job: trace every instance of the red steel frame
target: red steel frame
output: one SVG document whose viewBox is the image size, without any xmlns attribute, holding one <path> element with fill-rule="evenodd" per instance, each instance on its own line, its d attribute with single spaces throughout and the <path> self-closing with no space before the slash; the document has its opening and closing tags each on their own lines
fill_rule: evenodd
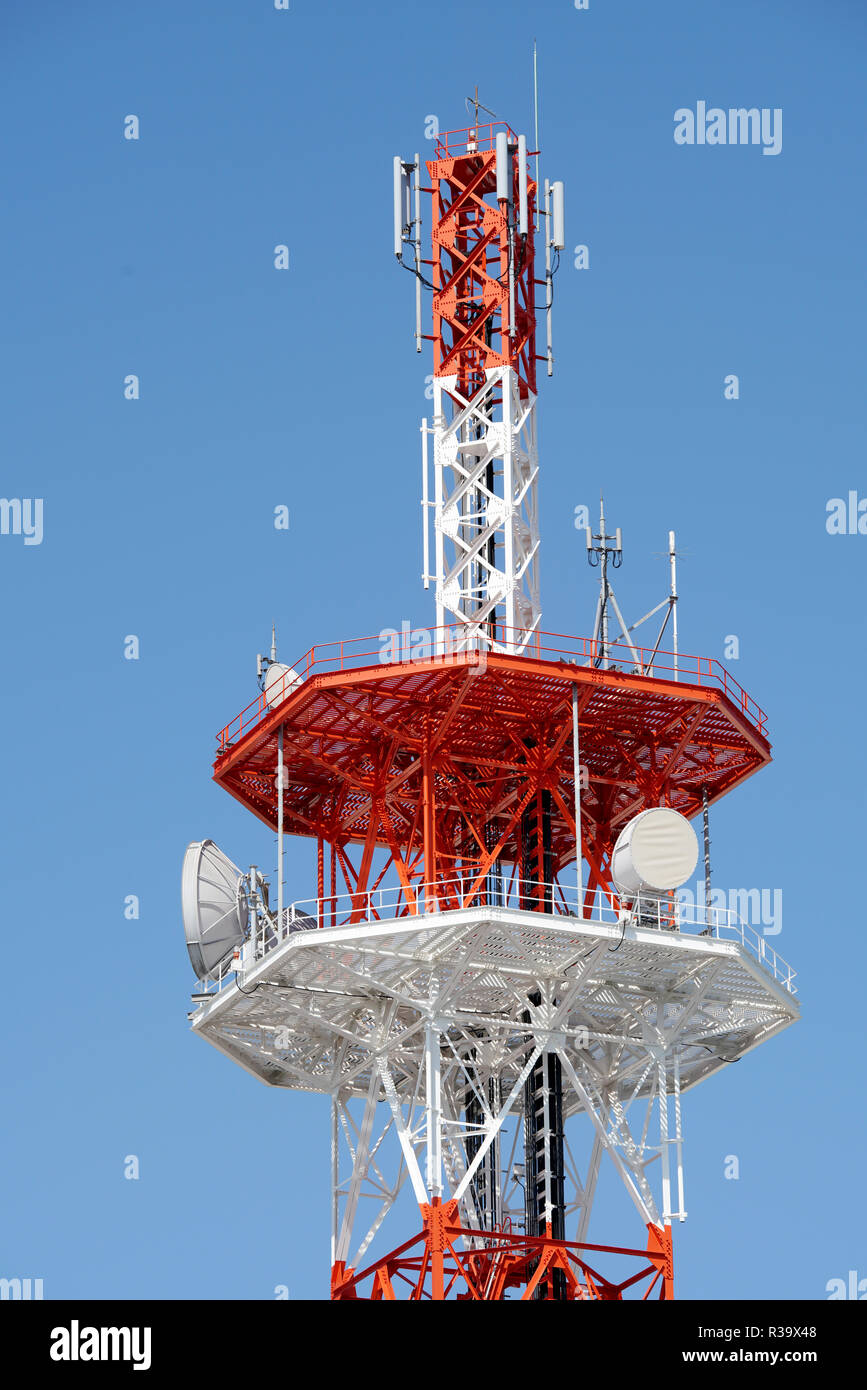
<svg viewBox="0 0 867 1390">
<path fill-rule="evenodd" d="M 460 1300 L 501 1301 L 510 1289 L 521 1289 L 520 1302 L 542 1296 L 550 1301 L 551 1277 L 556 1269 L 562 1272 L 566 1301 L 622 1301 L 625 1291 L 643 1286 L 642 1299 L 656 1298 L 665 1301 L 673 1299 L 673 1259 L 670 1227 L 648 1226 L 647 1250 L 554 1240 L 550 1234 L 533 1238 L 503 1230 L 485 1232 L 483 1248 L 459 1248 L 458 1241 L 479 1241 L 480 1231 L 461 1226 L 457 1202 L 435 1200 L 421 1208 L 422 1230 L 358 1274 L 339 1262 L 332 1269 L 332 1301 L 347 1301 L 360 1299 L 397 1301 L 399 1293 L 406 1301 L 443 1300 L 453 1296 Z M 636 1258 L 642 1267 L 619 1282 L 611 1281 L 584 1258 L 598 1253 Z"/>
<path fill-rule="evenodd" d="M 317 898 L 352 895 L 351 922 L 362 919 L 367 895 L 385 883 L 400 885 L 409 915 L 433 906 L 458 907 L 481 901 L 486 876 L 494 863 L 521 877 L 520 819 L 544 790 L 550 792 L 554 878 L 575 860 L 574 773 L 572 754 L 572 687 L 577 684 L 581 747 L 583 856 L 588 865 L 587 904 L 597 888 L 610 892 L 609 856 L 623 823 L 643 808 L 666 803 L 691 818 L 701 809 L 703 787 L 713 802 L 770 760 L 764 715 L 739 688 L 705 669 L 704 683 L 661 674 L 668 658 L 657 652 L 652 675 L 571 663 L 540 646 L 537 656 L 471 652 L 351 666 L 345 654 L 336 671 L 314 665 L 275 710 L 263 703 L 220 733 L 214 779 L 274 830 L 278 819 L 274 776 L 279 728 L 283 729 L 287 779 L 283 810 L 285 833 L 312 838 L 317 842 Z M 712 664 L 680 658 L 680 675 L 694 675 Z M 427 884 L 425 902 L 416 892 Z"/>
<path fill-rule="evenodd" d="M 508 365 L 516 371 L 521 396 L 536 392 L 534 226 L 537 190 L 534 180 L 527 178 L 528 233 L 524 242 L 515 234 L 515 324 L 510 323 L 509 290 L 509 233 L 506 201 L 495 207 L 487 201 L 496 190 L 495 134 L 500 129 L 514 142 L 515 137 L 508 125 L 491 125 L 440 135 L 435 150 L 436 158 L 426 163 L 432 186 L 433 300 L 434 375 L 457 375 L 457 390 L 469 402 L 485 384 L 487 370 Z M 518 205 L 517 161 L 512 159 L 513 207 Z"/>
</svg>

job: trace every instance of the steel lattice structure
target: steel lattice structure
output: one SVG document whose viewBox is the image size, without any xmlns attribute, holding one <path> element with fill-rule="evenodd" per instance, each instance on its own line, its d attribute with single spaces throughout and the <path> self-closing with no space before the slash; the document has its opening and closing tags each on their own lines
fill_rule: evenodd
<svg viewBox="0 0 867 1390">
<path fill-rule="evenodd" d="M 574 900 L 561 915 L 490 905 L 417 913 L 374 896 L 363 923 L 283 933 L 243 970 L 243 991 L 229 983 L 198 1011 L 195 1027 L 208 1041 L 268 1084 L 331 1094 L 332 1115 L 334 1295 L 355 1298 L 368 1281 L 370 1296 L 389 1298 L 414 1270 L 413 1292 L 435 1297 L 435 1241 L 446 1234 L 463 1296 L 494 1299 L 523 1284 L 529 1298 L 542 1256 L 554 1257 L 566 1274 L 570 1298 L 617 1298 L 644 1269 L 661 1297 L 672 1294 L 671 1219 L 683 1215 L 681 1094 L 788 1025 L 797 1015 L 790 973 L 781 961 L 715 920 L 713 931 L 681 920 L 679 930 L 602 920 L 604 914 L 578 921 Z M 516 1201 L 513 1155 L 520 1152 L 520 1124 L 504 1143 L 506 1123 L 522 1109 L 526 1078 L 546 1052 L 563 1064 L 565 1114 L 586 1116 L 590 1149 L 582 1167 L 567 1145 L 568 1217 L 575 1222 L 571 1240 L 522 1233 L 523 1201 Z M 626 1251 L 586 1242 L 602 1155 L 612 1160 L 646 1228 L 647 1249 Z M 365 1255 L 406 1182 L 422 1210 L 422 1232 L 366 1269 Z M 505 1175 L 494 1195 L 495 1224 L 485 1225 L 477 1179 L 488 1153 L 498 1150 L 495 1172 Z M 638 1257 L 640 1268 L 618 1280 L 598 1271 L 599 1253 Z M 655 1195 L 646 1169 L 660 1157 L 660 1193 Z M 478 1120 L 466 1118 L 467 1093 L 479 1101 Z M 341 905 L 341 916 L 352 919 L 350 894 Z M 398 1140 L 386 1158 L 385 1141 L 390 1132 Z"/>
<path fill-rule="evenodd" d="M 526 152 L 510 132 L 474 129 L 442 138 L 429 169 L 433 208 L 434 426 L 437 628 L 313 648 L 219 733 L 214 779 L 279 837 L 291 833 L 315 845 L 316 884 L 305 900 L 252 914 L 248 938 L 195 995 L 193 1030 L 268 1086 L 329 1095 L 332 1125 L 332 1298 L 592 1301 L 674 1296 L 672 1221 L 685 1219 L 682 1096 L 798 1018 L 792 969 L 732 912 L 706 907 L 689 911 L 671 895 L 619 897 L 610 873 L 613 843 L 637 811 L 665 805 L 693 818 L 770 761 L 765 714 L 716 660 L 542 633 L 537 578 L 534 184 L 526 174 Z M 630 1248 L 592 1240 L 591 1216 L 602 1160 L 610 1161 L 639 1216 L 641 1235 Z"/>
<path fill-rule="evenodd" d="M 447 882 L 459 872 L 472 873 L 478 888 L 494 864 L 521 865 L 521 816 L 548 793 L 552 868 L 556 875 L 575 862 L 575 780 L 572 741 L 572 689 L 577 689 L 585 786 L 582 793 L 583 853 L 588 863 L 587 904 L 596 888 L 611 890 L 607 860 L 620 828 L 639 809 L 665 801 L 689 817 L 700 811 L 704 786 L 713 802 L 771 759 L 763 712 L 716 661 L 680 656 L 677 681 L 669 654 L 637 650 L 640 661 L 652 662 L 653 676 L 631 669 L 598 670 L 589 664 L 594 643 L 539 633 L 534 655 L 485 650 L 436 656 L 438 646 L 459 646 L 463 629 L 436 630 L 405 655 L 394 642 L 361 641 L 314 648 L 292 666 L 305 679 L 275 711 L 262 696 L 220 733 L 215 779 L 274 830 L 278 800 L 274 777 L 281 728 L 287 761 L 284 827 L 288 833 L 315 837 L 320 847 L 316 898 L 353 889 L 363 893 L 394 877 L 408 889 L 414 880 Z"/>
<path fill-rule="evenodd" d="M 441 627 L 459 621 L 509 650 L 523 650 L 541 622 L 538 564 L 535 265 L 533 221 L 536 209 L 536 184 L 526 178 L 527 235 L 516 233 L 514 210 L 518 205 L 520 176 L 517 138 L 508 127 L 508 199 L 498 198 L 495 126 L 440 135 L 433 160 L 426 163 L 432 186 L 434 397 L 433 443 L 434 449 L 437 625 Z"/>
</svg>

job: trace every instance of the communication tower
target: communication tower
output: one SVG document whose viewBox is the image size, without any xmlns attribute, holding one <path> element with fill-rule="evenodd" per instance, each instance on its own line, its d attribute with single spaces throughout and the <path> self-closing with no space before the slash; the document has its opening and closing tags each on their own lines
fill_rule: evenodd
<svg viewBox="0 0 867 1390">
<path fill-rule="evenodd" d="M 587 549 L 602 576 L 594 635 L 583 640 L 543 632 L 539 591 L 537 364 L 552 372 L 552 279 L 564 241 L 564 186 L 532 179 L 526 139 L 497 121 L 474 125 L 439 137 L 423 186 L 421 160 L 394 160 L 395 255 L 416 277 L 416 347 L 433 340 L 433 419 L 422 421 L 423 582 L 436 588 L 436 627 L 314 646 L 290 667 L 259 657 L 260 695 L 219 734 L 214 779 L 278 836 L 276 886 L 254 866 L 243 873 L 208 840 L 189 846 L 183 870 L 184 927 L 199 986 L 191 1015 L 193 1031 L 269 1086 L 331 1097 L 332 1298 L 588 1300 L 673 1296 L 672 1222 L 685 1219 L 682 1096 L 697 1084 L 786 1027 L 799 1016 L 792 971 L 753 927 L 707 901 L 689 909 L 676 893 L 695 870 L 699 848 L 690 820 L 704 815 L 706 882 L 709 878 L 707 808 L 771 760 L 764 713 L 716 660 L 677 653 L 674 535 L 670 536 L 671 594 L 658 606 L 663 624 L 654 647 L 639 646 L 618 610 L 608 574 L 623 553 L 619 534 L 587 533 Z M 634 1244 L 616 1245 L 590 1225 L 601 1164 L 610 1161 L 639 1216 Z M 284 836 L 306 837 L 315 847 L 316 879 L 302 901 L 283 893 Z M 431 256 L 422 256 L 421 198 L 431 197 Z M 536 352 L 536 294 L 545 294 L 546 352 Z M 423 291 L 432 291 L 432 333 L 423 333 Z M 541 238 L 546 270 L 537 278 L 536 251 Z M 673 652 L 659 650 L 670 618 Z"/>
</svg>

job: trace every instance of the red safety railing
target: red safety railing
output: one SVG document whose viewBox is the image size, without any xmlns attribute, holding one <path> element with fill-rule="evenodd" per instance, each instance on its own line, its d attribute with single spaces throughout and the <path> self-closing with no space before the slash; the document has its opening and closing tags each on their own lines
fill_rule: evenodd
<svg viewBox="0 0 867 1390">
<path fill-rule="evenodd" d="M 703 687 L 712 686 L 720 690 L 762 736 L 766 734 L 767 715 L 716 658 L 670 653 L 623 643 L 609 643 L 605 658 L 600 640 L 497 626 L 493 631 L 474 631 L 462 623 L 438 628 L 387 630 L 374 637 L 340 640 L 311 647 L 266 694 L 262 693 L 217 734 L 218 756 L 226 752 L 266 718 L 291 691 L 314 675 L 354 670 L 370 666 L 431 661 L 465 661 L 469 655 L 482 660 L 486 654 L 510 654 L 547 661 L 621 671 L 650 678 L 661 677 Z"/>
<path fill-rule="evenodd" d="M 436 138 L 435 153 L 436 158 L 453 158 L 461 154 L 489 152 L 495 149 L 496 132 L 505 132 L 512 140 L 516 138 L 510 126 L 504 122 L 492 122 L 453 131 L 438 133 Z"/>
</svg>

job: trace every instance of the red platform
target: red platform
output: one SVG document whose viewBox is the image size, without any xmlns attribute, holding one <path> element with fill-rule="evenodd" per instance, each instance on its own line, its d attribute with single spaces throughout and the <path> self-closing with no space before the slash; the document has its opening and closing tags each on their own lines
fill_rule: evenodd
<svg viewBox="0 0 867 1390">
<path fill-rule="evenodd" d="M 703 786 L 713 802 L 771 760 L 764 713 L 715 659 L 679 656 L 646 651 L 611 648 L 611 670 L 587 664 L 596 654 L 592 641 L 541 634 L 531 655 L 467 651 L 436 657 L 434 637 L 415 632 L 411 652 L 377 638 L 314 647 L 293 668 L 301 680 L 275 709 L 261 696 L 219 734 L 214 779 L 273 829 L 277 823 L 275 780 L 278 728 L 283 725 L 287 784 L 284 803 L 284 831 L 319 841 L 319 897 L 335 892 L 338 870 L 349 892 L 365 891 L 396 873 L 414 911 L 411 886 L 472 876 L 468 902 L 495 860 L 506 866 L 520 863 L 520 817 L 540 792 L 550 791 L 553 874 L 575 860 L 572 687 L 578 687 L 584 856 L 591 869 L 588 890 L 610 887 L 607 859 L 625 821 L 645 807 L 667 803 L 690 818 L 701 809 Z M 375 850 L 386 849 L 389 862 L 372 877 Z M 324 886 L 324 846 L 331 849 L 331 883 Z"/>
</svg>

